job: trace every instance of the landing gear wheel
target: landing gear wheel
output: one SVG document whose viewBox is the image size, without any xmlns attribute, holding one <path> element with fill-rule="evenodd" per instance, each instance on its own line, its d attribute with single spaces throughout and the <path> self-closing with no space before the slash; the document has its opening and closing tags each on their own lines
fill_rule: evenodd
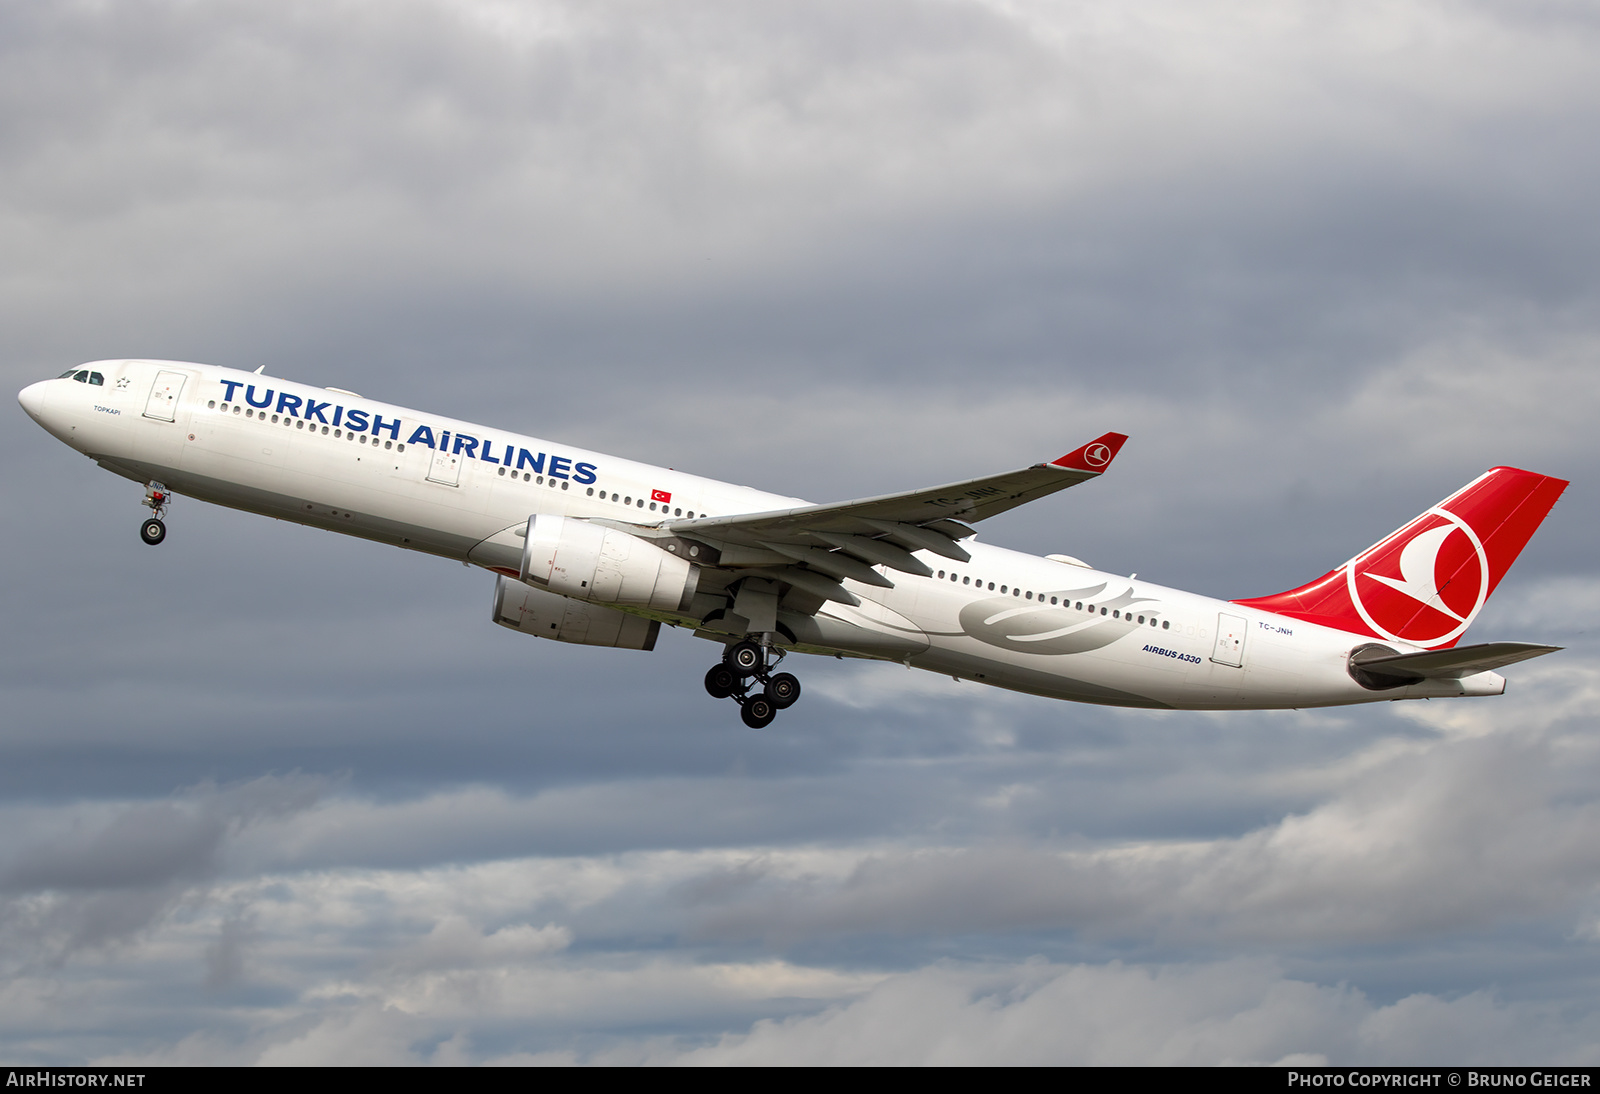
<svg viewBox="0 0 1600 1094">
<path fill-rule="evenodd" d="M 166 533 L 164 522 L 159 519 L 152 518 L 143 522 L 140 529 L 140 535 L 143 542 L 149 545 L 158 545 L 164 540 Z"/>
<path fill-rule="evenodd" d="M 757 695 L 746 699 L 741 708 L 741 717 L 746 726 L 752 729 L 764 729 L 776 718 L 777 708 L 764 695 Z"/>
<path fill-rule="evenodd" d="M 733 694 L 739 683 L 739 677 L 729 665 L 719 663 L 707 671 L 704 680 L 705 690 L 715 699 L 727 698 Z"/>
<path fill-rule="evenodd" d="M 786 709 L 798 700 L 801 690 L 800 683 L 794 675 L 785 672 L 774 674 L 766 683 L 764 691 L 765 698 L 778 710 Z"/>
<path fill-rule="evenodd" d="M 758 674 L 765 668 L 765 651 L 759 644 L 749 641 L 742 641 L 728 648 L 724 658 L 724 663 L 742 678 Z"/>
</svg>

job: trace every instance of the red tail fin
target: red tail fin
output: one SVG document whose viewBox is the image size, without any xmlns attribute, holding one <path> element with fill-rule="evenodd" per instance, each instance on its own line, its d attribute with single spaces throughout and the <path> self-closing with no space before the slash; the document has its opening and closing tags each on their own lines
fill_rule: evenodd
<svg viewBox="0 0 1600 1094">
<path fill-rule="evenodd" d="M 1351 632 L 1431 648 L 1451 647 L 1458 641 L 1566 487 L 1567 481 L 1512 468 L 1496 467 L 1334 571 L 1298 589 L 1236 603 Z"/>
</svg>

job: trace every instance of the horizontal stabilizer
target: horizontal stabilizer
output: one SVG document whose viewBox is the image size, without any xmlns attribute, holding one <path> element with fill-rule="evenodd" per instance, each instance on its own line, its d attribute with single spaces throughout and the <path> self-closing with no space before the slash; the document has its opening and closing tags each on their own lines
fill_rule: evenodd
<svg viewBox="0 0 1600 1094">
<path fill-rule="evenodd" d="M 1516 642 L 1496 642 L 1441 650 L 1399 654 L 1378 646 L 1363 647 L 1351 654 L 1351 668 L 1368 674 L 1405 680 L 1416 680 L 1432 678 L 1460 678 L 1495 669 L 1560 650 L 1562 647 Z"/>
</svg>

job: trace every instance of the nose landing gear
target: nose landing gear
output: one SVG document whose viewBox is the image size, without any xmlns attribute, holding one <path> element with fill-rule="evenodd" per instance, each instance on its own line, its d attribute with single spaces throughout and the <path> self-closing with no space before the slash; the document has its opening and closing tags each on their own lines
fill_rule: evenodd
<svg viewBox="0 0 1600 1094">
<path fill-rule="evenodd" d="M 171 500 L 171 495 L 161 483 L 151 481 L 147 486 L 146 493 L 142 503 L 152 510 L 152 517 L 142 522 L 140 529 L 140 535 L 143 542 L 149 545 L 158 545 L 165 539 L 166 527 L 162 518 Z"/>
<path fill-rule="evenodd" d="M 704 681 L 707 692 L 714 698 L 733 698 L 741 707 L 741 719 L 751 729 L 762 729 L 771 724 L 779 711 L 788 707 L 798 700 L 801 689 L 798 679 L 793 674 L 768 672 L 785 656 L 780 649 L 776 660 L 768 664 L 769 647 L 747 640 L 729 646 L 722 661 L 708 670 Z"/>
</svg>

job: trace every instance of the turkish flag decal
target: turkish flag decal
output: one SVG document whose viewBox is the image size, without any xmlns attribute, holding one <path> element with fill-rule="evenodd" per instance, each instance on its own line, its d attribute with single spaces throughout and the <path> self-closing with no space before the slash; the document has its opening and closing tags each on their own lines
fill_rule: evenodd
<svg viewBox="0 0 1600 1094">
<path fill-rule="evenodd" d="M 660 503 L 670 503 L 671 499 L 670 492 L 658 490 L 652 490 L 651 496 L 651 500 Z"/>
</svg>

